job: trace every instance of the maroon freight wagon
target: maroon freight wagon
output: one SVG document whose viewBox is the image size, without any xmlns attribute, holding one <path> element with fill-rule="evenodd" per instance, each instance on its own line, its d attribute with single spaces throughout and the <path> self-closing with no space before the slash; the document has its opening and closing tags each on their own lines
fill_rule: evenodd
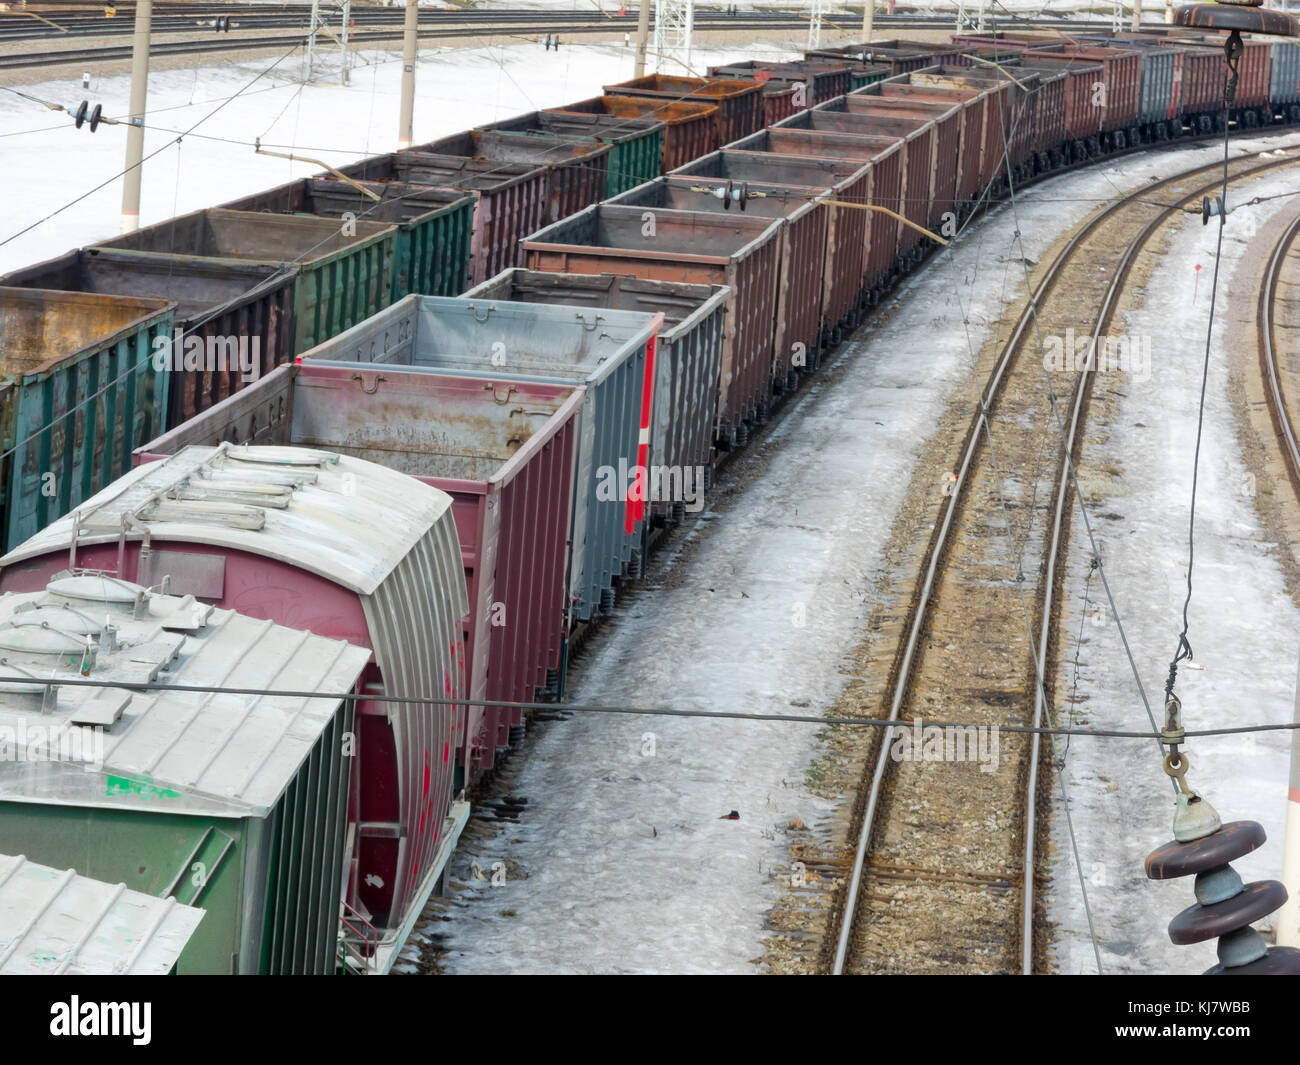
<svg viewBox="0 0 1300 1065">
<path fill-rule="evenodd" d="M 1025 180 L 1033 175 L 1035 168 L 1036 133 L 1039 106 L 1052 107 L 1051 83 L 1055 85 L 1057 106 L 1063 98 L 1064 75 L 1033 72 L 1018 68 L 1013 71 L 982 67 L 941 67 L 928 68 L 910 76 L 910 86 L 923 92 L 956 93 L 980 92 L 980 96 L 967 97 L 966 108 L 986 107 L 998 136 L 1000 159 L 1002 143 L 1007 146 L 1014 175 L 1019 180 Z"/>
<path fill-rule="evenodd" d="M 780 80 L 768 80 L 763 82 L 764 126 L 770 126 L 785 119 L 807 106 L 804 102 L 806 90 L 803 84 Z"/>
<path fill-rule="evenodd" d="M 1227 77 L 1222 38 L 1208 35 L 1199 39 L 1174 38 L 1173 43 L 1185 50 L 1183 92 L 1184 99 L 1183 114 L 1185 119 L 1195 118 L 1194 128 L 1206 133 L 1211 128 L 1222 131 L 1224 85 Z M 1271 124 L 1270 89 L 1272 46 L 1270 40 L 1243 40 L 1244 50 L 1238 62 L 1238 81 L 1230 116 L 1231 120 L 1246 128 Z"/>
<path fill-rule="evenodd" d="M 662 177 L 607 201 L 611 205 L 717 213 L 743 210 L 749 216 L 782 220 L 781 257 L 778 277 L 772 372 L 773 390 L 780 392 L 797 383 L 797 370 L 808 369 L 820 341 L 823 281 L 826 252 L 828 207 L 813 200 L 805 189 L 764 182 L 746 182 L 738 186 L 723 180 L 685 177 Z"/>
<path fill-rule="evenodd" d="M 371 649 L 374 659 L 361 678 L 361 693 L 451 701 L 447 706 L 361 699 L 357 705 L 348 806 L 346 926 L 361 931 L 372 964 L 386 970 L 437 882 L 469 813 L 466 803 L 453 803 L 456 753 L 465 743 L 462 626 L 468 607 L 449 495 L 384 466 L 327 450 L 218 443 L 227 433 L 214 433 L 209 446 L 182 447 L 163 461 L 142 463 L 0 560 L 0 592 L 35 591 L 62 570 L 97 571 L 146 587 L 167 586 L 172 594 Z M 207 412 L 247 410 L 249 397 L 297 372 L 288 364 Z M 365 398 L 354 382 L 346 382 L 349 393 Z M 143 460 L 159 440 L 135 453 Z M 281 422 L 300 413 L 285 406 Z M 170 803 L 163 791 L 150 801 Z"/>
<path fill-rule="evenodd" d="M 811 60 L 787 62 L 768 62 L 754 60 L 712 67 L 708 72 L 714 77 L 754 80 L 764 83 L 797 83 L 805 87 L 800 96 L 796 110 L 818 105 L 852 90 L 849 62 L 839 62 Z"/>
<path fill-rule="evenodd" d="M 723 215 L 600 204 L 538 232 L 523 241 L 527 269 L 563 273 L 618 274 L 685 283 L 726 285 L 730 290 L 727 330 L 719 388 L 718 439 L 724 447 L 747 442 L 748 424 L 765 418 L 772 389 L 771 374 L 782 227 L 781 222 L 739 214 Z"/>
<path fill-rule="evenodd" d="M 1095 65 L 1101 67 L 1100 80 L 1089 87 L 1086 101 L 1073 96 L 1073 106 L 1086 108 L 1086 113 L 1096 115 L 1095 127 L 1102 150 L 1120 149 L 1139 142 L 1139 118 L 1142 71 L 1142 57 L 1140 51 L 1128 49 L 1086 47 L 1067 45 L 1045 49 L 1028 51 L 1023 54 L 1024 63 L 1040 66 L 1064 65 L 1072 69 L 1082 65 Z M 1264 81 L 1266 90 L 1268 73 L 1265 68 Z M 1086 125 L 1081 116 L 1079 126 Z M 1264 54 L 1267 62 L 1267 47 Z"/>
<path fill-rule="evenodd" d="M 354 179 L 370 182 L 398 182 L 410 185 L 453 187 L 473 194 L 475 203 L 469 274 L 470 284 L 478 283 L 517 263 L 519 239 L 544 224 L 549 203 L 550 178 L 547 170 L 533 163 L 507 163 L 411 150 L 369 158 L 342 168 L 340 172 Z"/>
<path fill-rule="evenodd" d="M 284 367 L 139 450 L 141 461 L 175 453 L 188 445 L 252 441 L 318 449 L 380 462 L 450 495 L 469 610 L 458 647 L 470 700 L 532 701 L 547 682 L 547 671 L 558 669 L 565 614 L 564 596 L 577 422 L 585 390 L 547 384 L 432 374 L 400 368 L 307 363 Z M 510 709 L 472 707 L 458 749 L 461 762 L 490 768 L 497 749 L 509 745 Z"/>
<path fill-rule="evenodd" d="M 911 225 L 898 224 L 898 253 L 907 265 L 919 261 L 923 253 L 921 242 L 924 236 L 916 227 L 927 227 L 930 220 L 935 155 L 934 151 L 935 129 L 933 122 L 925 118 L 890 117 L 813 109 L 798 114 L 780 125 L 778 129 L 801 129 L 852 137 L 865 137 L 900 141 L 904 157 L 900 206 L 895 208 Z"/>
<path fill-rule="evenodd" d="M 869 117 L 883 128 L 892 127 L 900 132 L 922 128 L 927 124 L 933 126 L 928 216 L 923 224 L 936 233 L 944 227 L 946 215 L 956 216 L 959 205 L 958 189 L 962 166 L 962 137 L 966 113 L 961 100 L 942 100 L 932 95 L 925 97 L 918 94 L 906 99 L 870 95 L 864 90 L 827 103 L 816 110 L 834 115 L 843 114 L 846 118 Z"/>
<path fill-rule="evenodd" d="M 842 134 L 777 126 L 736 143 L 732 148 L 741 151 L 857 161 L 871 166 L 871 191 L 867 205 L 883 207 L 896 214 L 901 212 L 906 156 L 901 138 Z M 858 292 L 873 301 L 901 268 L 899 249 L 899 223 L 892 215 L 872 210 L 859 212 L 868 215 L 867 241 L 862 260 Z"/>
<path fill-rule="evenodd" d="M 954 40 L 966 44 L 996 45 L 1021 54 L 1021 67 L 1040 71 L 1056 69 L 1065 73 L 1064 98 L 1065 153 L 1069 161 L 1080 161 L 1100 155 L 1104 130 L 1108 145 L 1114 143 L 1117 123 L 1127 110 L 1132 110 L 1131 120 L 1121 124 L 1136 129 L 1141 83 L 1141 55 L 1135 52 L 1110 49 L 1084 49 L 1045 35 L 962 35 Z M 1084 52 L 1097 52 L 1097 56 L 1087 56 Z M 1120 138 L 1127 144 L 1128 132 Z"/>
<path fill-rule="evenodd" d="M 224 259 L 193 259 L 178 268 L 176 258 L 152 259 L 92 246 L 0 276 L 0 286 L 166 299 L 178 302 L 174 326 L 182 336 L 200 341 L 203 351 L 221 351 L 232 338 L 257 354 L 255 364 L 259 375 L 293 358 L 293 329 L 297 268 Z M 175 425 L 243 388 L 249 376 L 234 358 L 221 368 L 201 360 L 171 369 L 165 424 Z"/>
<path fill-rule="evenodd" d="M 411 149 L 409 153 L 423 153 L 486 161 L 493 164 L 517 164 L 545 168 L 548 178 L 546 221 L 556 221 L 599 201 L 605 195 L 611 144 L 536 133 L 524 138 L 489 130 L 472 130 L 452 135 Z"/>
<path fill-rule="evenodd" d="M 558 113 L 578 112 L 665 122 L 662 158 L 662 172 L 667 172 L 715 150 L 719 143 L 717 114 L 719 105 L 696 100 L 662 100 L 632 96 L 606 95 L 549 109 Z"/>
<path fill-rule="evenodd" d="M 898 40 L 885 40 L 835 47 L 825 47 L 803 53 L 810 59 L 844 60 L 863 64 L 888 66 L 891 77 L 938 63 L 955 63 L 960 50 L 954 47 L 929 45 L 918 42 Z"/>
<path fill-rule="evenodd" d="M 997 184 L 1005 179 L 1005 161 L 1008 147 L 1004 131 L 1004 124 L 1010 111 L 1010 83 L 996 82 L 988 87 L 989 98 L 986 104 L 983 126 L 980 172 L 980 184 L 984 187 Z M 938 91 L 911 84 L 911 79 L 920 75 L 909 75 L 907 80 L 899 79 L 864 88 L 858 95 L 872 95 L 884 100 L 897 100 L 902 104 L 924 102 L 947 102 L 964 90 Z"/>
<path fill-rule="evenodd" d="M 927 72 L 939 71 L 940 67 L 931 67 L 879 85 L 870 86 L 845 98 L 845 109 L 867 113 L 895 113 L 913 117 L 946 116 L 952 108 L 958 109 L 958 128 L 954 145 L 952 132 L 940 132 L 942 144 L 938 156 L 940 160 L 955 159 L 957 164 L 951 168 L 953 181 L 951 197 L 956 204 L 955 212 L 963 219 L 972 208 L 982 189 L 997 176 L 996 163 L 1002 156 L 1000 136 L 994 141 L 1000 102 L 996 85 L 968 84 L 933 78 L 926 82 Z M 965 71 L 969 68 L 948 68 Z"/>
<path fill-rule="evenodd" d="M 715 104 L 718 109 L 716 117 L 720 145 L 751 134 L 763 127 L 764 119 L 761 85 L 757 82 L 735 79 L 683 77 L 655 74 L 604 87 L 606 95 L 641 97 L 666 101 L 694 101 Z"/>
<path fill-rule="evenodd" d="M 826 203 L 827 223 L 826 255 L 823 276 L 821 344 L 834 343 L 834 332 L 857 327 L 859 307 L 862 266 L 870 232 L 870 213 L 841 204 L 865 204 L 871 201 L 871 166 L 862 162 L 793 156 L 725 149 L 702 158 L 670 175 L 740 186 L 749 183 L 767 183 L 804 189 L 807 193 L 832 202 Z"/>
</svg>

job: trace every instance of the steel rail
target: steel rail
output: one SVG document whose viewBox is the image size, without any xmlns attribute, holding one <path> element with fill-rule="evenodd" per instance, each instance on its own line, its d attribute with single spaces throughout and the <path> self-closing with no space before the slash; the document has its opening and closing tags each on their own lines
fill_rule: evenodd
<svg viewBox="0 0 1300 1065">
<path fill-rule="evenodd" d="M 306 27 L 297 32 L 270 37 L 240 38 L 222 34 L 213 40 L 190 41 L 154 41 L 149 55 L 158 57 L 278 48 L 285 47 L 306 36 Z M 33 54 L 17 53 L 0 55 L 0 70 L 32 69 L 73 63 L 114 62 L 129 59 L 132 53 L 131 45 L 109 46 L 96 48 L 68 49 Z M 419 37 L 423 39 L 442 39 L 502 36 L 524 33 L 555 31 L 577 34 L 613 32 L 607 24 L 558 25 L 538 21 L 525 24 L 495 23 L 457 29 L 420 30 Z M 404 33 L 397 29 L 392 31 L 378 31 L 350 34 L 349 43 L 353 51 L 371 43 L 401 40 Z M 801 23 L 763 23 L 766 28 L 800 28 Z M 727 28 L 703 24 L 697 21 L 696 29 Z"/>
<path fill-rule="evenodd" d="M 919 592 L 913 596 L 908 636 L 895 672 L 889 719 L 896 722 L 910 688 L 919 645 L 950 532 L 965 497 L 968 474 L 978 451 L 988 412 L 999 396 L 1038 305 L 1055 281 L 1062 267 L 1097 229 L 1125 209 L 1149 197 L 1153 191 L 1183 182 L 1203 173 L 1222 173 L 1221 161 L 1184 171 L 1130 192 L 1090 219 L 1059 252 L 1027 303 L 981 393 L 980 408 L 967 431 L 958 478 L 942 519 L 926 549 L 924 581 Z M 887 735 L 881 743 L 873 773 L 844 902 L 839 912 L 840 926 L 832 974 L 843 975 L 855 922 L 857 902 L 880 800 L 884 777 L 891 760 Z M 1168 206 L 1140 232 L 1128 249 L 1106 293 L 1102 311 L 1112 308 L 1133 260 L 1159 224 L 1195 195 L 1220 183 L 1217 178 Z M 1032 969 L 1033 864 L 1023 869 L 1022 972 Z M 1081 431 L 1083 404 L 1095 354 L 1095 336 L 1088 360 L 1077 384 L 1069 436 L 1070 448 L 1063 457 L 1063 467 L 1067 472 L 1075 435 Z M 1032 863 L 1037 768 L 1042 736 L 1034 732 L 1030 753 L 1031 767 L 1027 801 L 1026 856 Z M 1041 723 L 1043 674 L 1053 599 L 1045 592 L 1043 621 L 1038 650 L 1034 725 Z M 1055 560 L 1060 549 L 1064 499 L 1068 499 L 1069 476 L 1060 483 L 1052 540 L 1048 548 L 1050 589 L 1056 578 Z M 1295 159 L 1275 160 L 1237 173 L 1238 178 L 1292 163 Z"/>
<path fill-rule="evenodd" d="M 1300 214 L 1288 226 L 1273 248 L 1264 276 L 1262 290 L 1257 312 L 1260 363 L 1270 415 L 1294 491 L 1300 500 L 1300 448 L 1282 384 L 1275 333 L 1276 323 L 1274 311 L 1282 265 L 1300 230 Z"/>
</svg>

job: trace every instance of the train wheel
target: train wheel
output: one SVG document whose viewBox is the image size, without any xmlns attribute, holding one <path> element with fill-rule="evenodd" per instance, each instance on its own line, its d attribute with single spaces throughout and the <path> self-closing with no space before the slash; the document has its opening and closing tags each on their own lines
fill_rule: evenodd
<svg viewBox="0 0 1300 1065">
<path fill-rule="evenodd" d="M 800 376 L 797 370 L 792 369 L 787 372 L 785 382 L 785 388 L 788 393 L 794 393 L 798 388 L 800 381 Z"/>
<path fill-rule="evenodd" d="M 1254 109 L 1245 109 L 1242 115 L 1243 123 L 1246 128 L 1255 128 L 1258 124 L 1258 117 Z"/>
<path fill-rule="evenodd" d="M 1121 130 L 1116 130 L 1112 136 L 1112 142 L 1114 150 L 1121 151 L 1125 149 L 1128 145 L 1128 141 L 1125 132 Z"/>
<path fill-rule="evenodd" d="M 748 426 L 742 422 L 736 428 L 735 439 L 736 447 L 743 447 L 747 445 L 748 441 Z"/>
</svg>

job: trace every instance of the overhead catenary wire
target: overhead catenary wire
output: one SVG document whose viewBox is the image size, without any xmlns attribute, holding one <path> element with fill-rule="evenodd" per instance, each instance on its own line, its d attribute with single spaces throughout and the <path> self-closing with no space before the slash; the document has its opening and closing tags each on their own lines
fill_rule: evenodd
<svg viewBox="0 0 1300 1065">
<path fill-rule="evenodd" d="M 735 720 L 777 724 L 834 725 L 871 728 L 906 729 L 915 726 L 943 729 L 995 729 L 1000 733 L 1032 735 L 1066 735 L 1102 739 L 1150 739 L 1159 733 L 1138 730 L 1096 729 L 1058 726 L 996 725 L 958 720 L 892 719 L 689 709 L 679 707 L 515 701 L 386 694 L 382 692 L 333 691 L 176 684 L 161 682 L 124 683 L 119 679 L 98 679 L 83 676 L 34 678 L 31 674 L 3 675 L 5 663 L 0 660 L 0 686 L 8 684 L 126 689 L 132 691 L 245 696 L 270 699 L 325 699 L 339 701 L 393 703 L 434 707 L 474 707 L 572 713 Z M 1289 721 L 1258 725 L 1188 730 L 1187 736 L 1213 737 L 1300 729 L 1300 722 Z"/>
<path fill-rule="evenodd" d="M 1221 204 L 1223 209 L 1219 216 L 1206 333 L 1206 338 L 1198 407 L 1188 517 L 1188 554 L 1186 578 L 1186 594 L 1182 610 L 1182 625 L 1174 655 L 1169 664 L 1165 687 L 1166 702 L 1176 701 L 1174 695 L 1178 665 L 1193 658 L 1193 650 L 1187 637 L 1190 625 L 1189 614 L 1193 590 L 1193 576 L 1195 541 L 1195 518 L 1200 456 L 1204 424 L 1205 403 L 1212 346 L 1223 239 L 1228 205 L 1229 170 L 1229 115 L 1238 78 L 1237 69 L 1242 47 L 1239 35 L 1233 34 L 1225 44 L 1225 56 L 1228 68 L 1224 86 L 1224 147 Z"/>
<path fill-rule="evenodd" d="M 159 147 L 146 155 L 139 163 L 115 173 L 93 188 L 0 241 L 0 248 L 35 228 L 123 177 L 130 170 L 154 157 L 173 145 L 169 143 Z M 180 136 L 187 136 L 201 125 L 217 114 L 240 94 L 235 94 L 202 117 Z M 280 63 L 289 58 L 301 45 L 300 43 L 281 56 L 267 69 L 259 73 L 248 83 L 249 87 L 259 81 Z"/>
</svg>

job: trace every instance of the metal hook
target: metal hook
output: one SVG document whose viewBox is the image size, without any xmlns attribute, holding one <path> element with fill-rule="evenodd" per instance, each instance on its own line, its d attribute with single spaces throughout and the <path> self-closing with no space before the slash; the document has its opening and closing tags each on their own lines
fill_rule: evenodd
<svg viewBox="0 0 1300 1065">
<path fill-rule="evenodd" d="M 496 385 L 492 383 L 488 383 L 483 386 L 484 390 L 491 391 L 494 401 L 499 405 L 503 405 L 509 402 L 511 396 L 516 390 L 515 386 L 510 385 L 504 397 L 499 395 L 496 389 Z"/>
<path fill-rule="evenodd" d="M 1239 78 L 1238 61 L 1244 53 L 1244 45 L 1239 30 L 1233 29 L 1224 44 L 1225 59 L 1231 75 L 1225 84 L 1224 94 L 1225 106 L 1230 107 L 1234 100 Z"/>
<path fill-rule="evenodd" d="M 599 327 L 600 320 L 601 316 L 595 315 L 593 320 L 589 325 L 585 315 L 581 312 L 577 312 L 574 317 L 581 323 L 582 327 L 585 331 L 593 331 Z"/>
<path fill-rule="evenodd" d="M 477 304 L 470 304 L 470 310 L 475 320 L 481 324 L 488 321 L 491 313 L 496 309 L 494 305 L 488 305 L 483 316 L 479 317 L 479 308 Z"/>
<path fill-rule="evenodd" d="M 357 373 L 352 376 L 352 379 L 360 383 L 361 390 L 368 395 L 373 395 L 378 391 L 379 383 L 386 381 L 385 375 L 380 374 L 375 377 L 371 387 L 366 386 L 365 379 L 363 374 Z"/>
</svg>

